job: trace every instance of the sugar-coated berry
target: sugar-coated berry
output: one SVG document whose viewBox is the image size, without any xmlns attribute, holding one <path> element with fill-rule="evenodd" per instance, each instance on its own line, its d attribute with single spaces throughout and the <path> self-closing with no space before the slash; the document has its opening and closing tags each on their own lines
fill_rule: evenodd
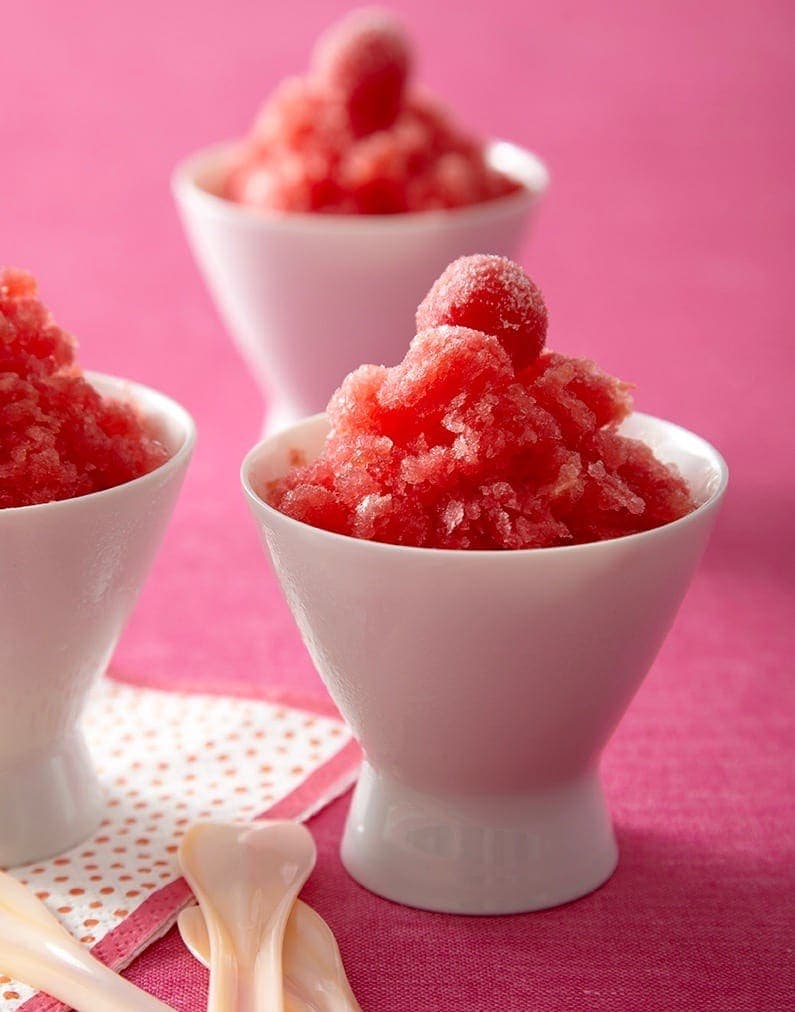
<svg viewBox="0 0 795 1012">
<path fill-rule="evenodd" d="M 519 265 L 504 257 L 483 254 L 463 257 L 450 264 L 434 284 L 417 310 L 416 321 L 418 331 L 442 325 L 462 326 L 488 333 L 497 338 L 509 354 L 517 370 L 524 368 L 537 358 L 545 344 L 548 318 L 547 311 L 541 291 Z"/>
<path fill-rule="evenodd" d="M 366 9 L 354 12 L 327 31 L 319 40 L 313 58 L 313 69 L 318 80 L 325 86 L 341 95 L 345 103 L 353 132 L 358 137 L 391 127 L 400 111 L 411 62 L 410 44 L 403 27 L 390 13 L 376 9 Z"/>
</svg>

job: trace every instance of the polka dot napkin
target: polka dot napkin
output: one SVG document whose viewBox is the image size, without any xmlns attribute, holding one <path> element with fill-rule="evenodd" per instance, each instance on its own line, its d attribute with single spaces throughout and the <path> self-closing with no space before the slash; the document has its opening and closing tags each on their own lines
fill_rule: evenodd
<svg viewBox="0 0 795 1012">
<path fill-rule="evenodd" d="M 192 823 L 205 819 L 234 820 L 261 817 L 305 819 L 345 790 L 355 778 L 359 760 L 358 748 L 329 704 L 285 697 L 269 701 L 172 693 L 136 688 L 103 678 L 93 694 L 86 712 L 85 731 L 105 793 L 106 816 L 95 834 L 74 849 L 54 859 L 12 869 L 14 875 L 37 894 L 73 936 L 114 969 L 121 969 L 169 928 L 191 895 L 177 868 L 176 854 L 181 836 Z M 0 1012 L 53 1012 L 63 1006 L 0 974 Z"/>
</svg>

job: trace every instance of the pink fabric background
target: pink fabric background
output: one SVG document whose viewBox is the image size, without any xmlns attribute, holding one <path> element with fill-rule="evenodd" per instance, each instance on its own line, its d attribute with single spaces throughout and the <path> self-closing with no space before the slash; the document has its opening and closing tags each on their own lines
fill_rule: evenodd
<svg viewBox="0 0 795 1012">
<path fill-rule="evenodd" d="M 306 894 L 334 926 L 364 1010 L 781 1009 L 792 1006 L 793 828 L 793 626 L 792 305 L 795 8 L 785 0 L 686 0 L 439 3 L 397 2 L 421 48 L 421 75 L 480 129 L 535 147 L 553 169 L 553 187 L 524 260 L 548 295 L 553 343 L 566 352 L 587 354 L 638 385 L 638 406 L 693 428 L 717 444 L 733 468 L 732 487 L 716 536 L 670 639 L 610 747 L 604 766 L 622 849 L 620 869 L 603 889 L 577 904 L 538 915 L 497 919 L 448 918 L 404 910 L 366 894 L 343 874 L 336 856 L 344 799 L 313 822 L 322 856 Z M 222 330 L 184 244 L 168 190 L 168 172 L 180 157 L 201 145 L 245 130 L 260 100 L 283 74 L 304 67 L 311 39 L 342 7 L 325 1 L 219 3 L 30 0 L 3 6 L 0 21 L 0 261 L 32 267 L 58 317 L 81 338 L 84 363 L 160 386 L 185 403 L 198 419 L 201 440 L 174 523 L 116 660 L 121 676 L 151 684 L 245 692 L 264 683 L 315 688 L 315 676 L 264 561 L 238 489 L 237 466 L 261 424 L 260 398 Z M 205 978 L 172 934 L 133 965 L 130 976 L 183 1011 L 204 1009 Z"/>
</svg>

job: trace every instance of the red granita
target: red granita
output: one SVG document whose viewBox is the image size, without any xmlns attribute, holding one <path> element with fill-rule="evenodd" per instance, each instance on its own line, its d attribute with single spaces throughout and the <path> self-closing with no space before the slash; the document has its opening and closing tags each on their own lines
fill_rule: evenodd
<svg viewBox="0 0 795 1012">
<path fill-rule="evenodd" d="M 85 379 L 75 361 L 75 341 L 56 324 L 38 296 L 35 280 L 26 272 L 14 269 L 0 270 L 0 508 L 24 506 L 74 497 L 106 489 L 145 474 L 167 460 L 166 449 L 148 434 L 133 407 L 101 396 Z"/>
<path fill-rule="evenodd" d="M 259 491 L 266 500 L 283 513 L 314 526 L 366 539 L 411 546 L 462 549 L 521 549 L 593 542 L 651 529 L 686 515 L 695 507 L 687 485 L 674 468 L 659 461 L 646 444 L 620 435 L 618 427 L 632 409 L 629 386 L 589 362 L 542 349 L 547 317 L 540 291 L 516 264 L 480 256 L 460 259 L 445 273 L 451 286 L 436 284 L 420 308 L 417 321 L 427 324 L 454 319 L 491 327 L 491 333 L 450 322 L 427 326 L 415 336 L 402 363 L 394 367 L 365 365 L 348 375 L 328 405 L 330 431 L 320 456 Z"/>
<path fill-rule="evenodd" d="M 260 114 L 250 134 L 233 153 L 221 191 L 226 198 L 266 210 L 347 214 L 390 214 L 460 207 L 504 196 L 521 188 L 513 181 L 487 164 L 484 144 L 460 130 L 426 94 L 410 85 L 411 49 L 403 27 L 386 11 L 362 10 L 349 15 L 323 35 L 316 46 L 311 69 L 307 76 L 290 78 L 277 89 Z"/>
</svg>

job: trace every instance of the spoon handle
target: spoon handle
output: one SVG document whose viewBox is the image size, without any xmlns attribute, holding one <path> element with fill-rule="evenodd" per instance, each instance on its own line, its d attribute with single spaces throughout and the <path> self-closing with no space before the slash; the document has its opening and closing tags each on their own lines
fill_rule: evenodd
<svg viewBox="0 0 795 1012">
<path fill-rule="evenodd" d="M 102 964 L 57 925 L 51 930 L 0 910 L 0 969 L 15 978 L 54 997 L 80 1012 L 162 1012 L 175 1012 L 172 1008 L 138 988 Z"/>
<path fill-rule="evenodd" d="M 283 957 L 284 965 L 284 1012 L 363 1012 L 350 987 L 333 934 L 318 913 L 298 899 L 293 907 L 285 936 Z M 198 906 L 188 906 L 179 914 L 178 925 L 183 942 L 194 957 L 205 967 L 209 966 L 210 943 L 204 917 Z"/>
<path fill-rule="evenodd" d="M 238 1005 L 238 972 L 237 961 L 228 949 L 224 949 L 217 945 L 211 948 L 210 958 L 207 965 L 210 971 L 207 1012 L 240 1012 Z"/>
<path fill-rule="evenodd" d="M 218 944 L 211 943 L 209 957 L 210 981 L 208 1000 L 208 1012 L 284 1012 L 281 965 L 277 955 L 275 965 L 272 957 L 263 958 L 265 952 L 261 949 L 254 965 L 241 965 L 230 949 Z"/>
</svg>

